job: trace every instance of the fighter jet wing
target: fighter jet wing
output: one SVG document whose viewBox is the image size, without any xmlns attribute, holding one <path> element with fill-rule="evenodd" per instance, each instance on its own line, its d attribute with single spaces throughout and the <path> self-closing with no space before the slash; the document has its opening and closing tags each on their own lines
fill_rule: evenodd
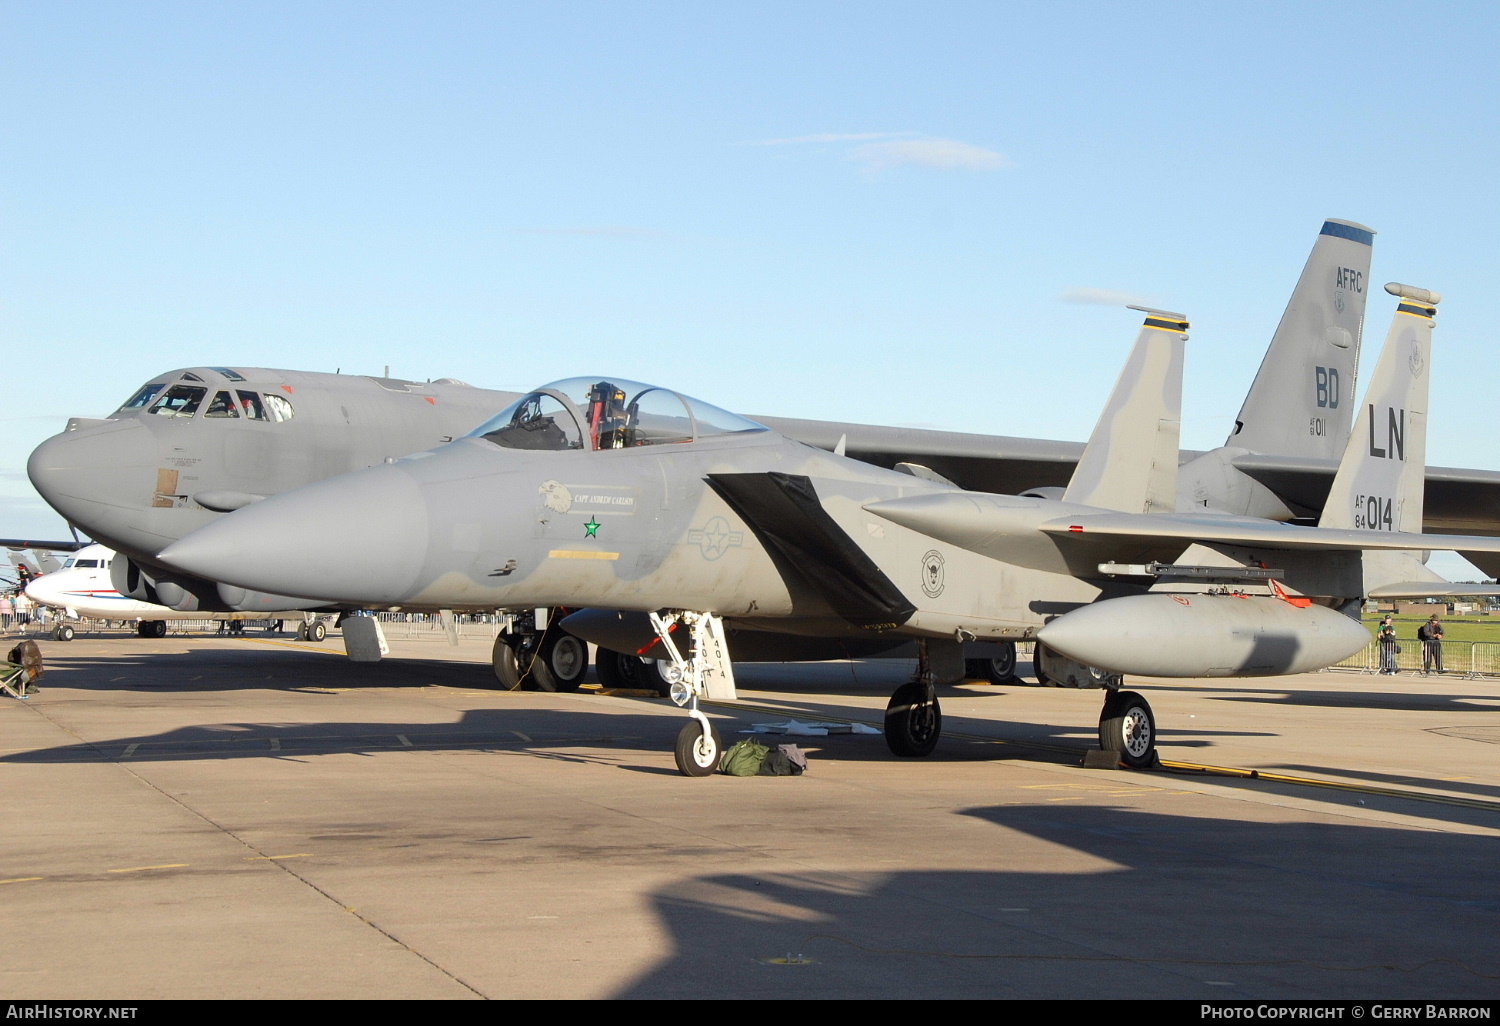
<svg viewBox="0 0 1500 1026">
<path fill-rule="evenodd" d="M 786 436 L 832 452 L 843 437 L 845 456 L 889 469 L 903 462 L 917 463 L 971 490 L 1014 495 L 1036 487 L 1066 487 L 1085 448 L 1083 443 L 933 430 L 759 416 L 751 418 Z M 1184 457 L 1199 455 L 1185 452 Z"/>
</svg>

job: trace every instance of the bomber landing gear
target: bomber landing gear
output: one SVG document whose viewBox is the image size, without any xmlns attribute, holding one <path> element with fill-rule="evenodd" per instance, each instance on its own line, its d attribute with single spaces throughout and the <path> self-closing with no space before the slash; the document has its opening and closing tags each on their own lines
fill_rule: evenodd
<svg viewBox="0 0 1500 1026">
<path fill-rule="evenodd" d="M 59 623 L 53 628 L 52 635 L 53 640 L 66 642 L 74 640 L 75 634 L 75 630 L 72 625 L 64 623 Z"/>
<path fill-rule="evenodd" d="M 138 623 L 137 628 L 138 637 L 155 639 L 164 638 L 167 634 L 167 623 L 162 620 L 143 620 Z"/>
<path fill-rule="evenodd" d="M 320 618 L 302 623 L 298 631 L 298 639 L 318 643 L 324 641 L 327 636 L 327 626 Z"/>
<path fill-rule="evenodd" d="M 1155 765 L 1157 758 L 1155 743 L 1156 735 L 1154 717 L 1148 702 L 1139 694 L 1131 691 L 1108 691 L 1099 722 L 1099 744 L 1104 751 L 1117 754 L 1121 762 L 1133 768 L 1145 768 Z"/>
</svg>

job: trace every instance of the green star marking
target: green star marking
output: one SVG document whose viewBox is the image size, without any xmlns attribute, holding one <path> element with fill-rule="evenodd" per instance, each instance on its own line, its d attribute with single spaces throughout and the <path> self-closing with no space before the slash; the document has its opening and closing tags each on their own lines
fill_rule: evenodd
<svg viewBox="0 0 1500 1026">
<path fill-rule="evenodd" d="M 597 537 L 597 529 L 601 526 L 592 515 L 590 521 L 583 525 L 586 531 L 585 538 L 592 538 Z"/>
</svg>

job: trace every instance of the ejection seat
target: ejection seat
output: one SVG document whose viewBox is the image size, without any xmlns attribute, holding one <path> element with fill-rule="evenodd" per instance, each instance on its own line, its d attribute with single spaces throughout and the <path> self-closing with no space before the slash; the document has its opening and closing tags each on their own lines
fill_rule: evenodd
<svg viewBox="0 0 1500 1026">
<path fill-rule="evenodd" d="M 4 669 L 0 673 L 0 690 L 14 698 L 23 700 L 38 690 L 34 682 L 44 674 L 40 648 L 35 641 L 26 640 L 13 647 L 8 654 Z"/>
</svg>

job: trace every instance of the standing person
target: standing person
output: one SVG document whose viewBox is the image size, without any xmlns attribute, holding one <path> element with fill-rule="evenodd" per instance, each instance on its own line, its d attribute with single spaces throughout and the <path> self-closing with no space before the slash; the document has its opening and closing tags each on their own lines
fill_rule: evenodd
<svg viewBox="0 0 1500 1026">
<path fill-rule="evenodd" d="M 1418 639 L 1423 642 L 1423 658 L 1424 674 L 1430 674 L 1435 665 L 1438 674 L 1445 673 L 1442 658 L 1442 643 L 1444 632 L 1438 617 L 1435 613 L 1418 631 Z"/>
<path fill-rule="evenodd" d="M 30 615 L 32 602 L 24 592 L 18 592 L 13 602 L 15 622 L 19 631 L 24 634 L 31 619 Z"/>
<path fill-rule="evenodd" d="M 1380 673 L 1390 675 L 1398 673 L 1397 660 L 1398 648 L 1394 624 L 1392 616 L 1387 616 L 1382 619 L 1378 633 L 1380 660 Z"/>
<path fill-rule="evenodd" d="M 13 612 L 13 607 L 11 598 L 9 593 L 0 593 L 0 630 L 9 631 Z"/>
</svg>

